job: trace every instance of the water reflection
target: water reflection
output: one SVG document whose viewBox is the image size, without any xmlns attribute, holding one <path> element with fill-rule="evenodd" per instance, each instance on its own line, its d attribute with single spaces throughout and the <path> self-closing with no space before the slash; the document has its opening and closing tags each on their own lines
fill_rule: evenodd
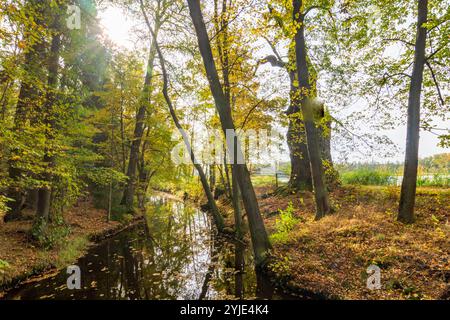
<svg viewBox="0 0 450 320">
<path fill-rule="evenodd" d="M 232 243 L 216 236 L 211 227 L 211 222 L 207 214 L 183 203 L 160 197 L 153 197 L 146 213 L 146 223 L 127 230 L 93 248 L 76 263 L 82 270 L 82 290 L 68 290 L 66 284 L 67 276 L 65 269 L 53 277 L 24 285 L 12 290 L 6 295 L 5 299 L 132 299 L 248 299 L 257 298 L 274 299 L 287 297 L 274 292 L 273 288 L 265 277 L 254 272 L 250 250 L 240 243 Z"/>
</svg>

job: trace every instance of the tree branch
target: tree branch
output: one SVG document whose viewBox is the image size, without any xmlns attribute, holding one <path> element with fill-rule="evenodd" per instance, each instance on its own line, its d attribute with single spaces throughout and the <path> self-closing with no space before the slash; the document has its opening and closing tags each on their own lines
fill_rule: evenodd
<svg viewBox="0 0 450 320">
<path fill-rule="evenodd" d="M 433 69 L 430 64 L 429 61 L 426 60 L 425 62 L 430 71 L 436 88 L 441 105 L 444 106 L 445 104 L 444 100 L 441 93 L 440 87 Z"/>
<path fill-rule="evenodd" d="M 386 41 L 396 41 L 401 42 L 410 46 L 415 46 L 415 44 L 413 43 L 400 38 L 385 38 L 381 40 Z"/>
<path fill-rule="evenodd" d="M 316 6 L 312 6 L 307 9 L 303 15 L 304 17 L 313 10 L 316 9 L 321 9 L 325 11 L 328 11 L 329 13 L 329 8 L 322 6 L 314 5 Z"/>
<path fill-rule="evenodd" d="M 278 51 L 273 43 L 265 36 L 262 37 L 264 38 L 271 48 L 273 52 L 279 61 L 282 61 L 281 55 L 278 52 Z"/>
<path fill-rule="evenodd" d="M 437 49 L 427 57 L 426 56 L 426 60 L 430 60 L 432 58 L 439 52 L 443 49 L 447 47 L 449 44 L 448 42 L 446 43 Z"/>
<path fill-rule="evenodd" d="M 263 64 L 268 62 L 269 63 L 274 67 L 284 68 L 286 67 L 286 63 L 282 61 L 277 59 L 278 58 L 273 55 L 270 55 L 260 60 L 261 63 Z"/>
</svg>

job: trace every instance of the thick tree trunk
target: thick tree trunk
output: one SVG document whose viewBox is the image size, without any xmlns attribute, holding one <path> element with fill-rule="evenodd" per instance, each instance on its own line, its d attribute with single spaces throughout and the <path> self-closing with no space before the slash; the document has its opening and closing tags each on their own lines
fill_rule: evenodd
<svg viewBox="0 0 450 320">
<path fill-rule="evenodd" d="M 265 62 L 269 62 L 273 67 L 279 67 L 285 69 L 289 76 L 290 80 L 290 105 L 286 112 L 289 122 L 288 130 L 286 139 L 289 149 L 291 164 L 291 170 L 289 184 L 289 188 L 295 190 L 306 190 L 313 191 L 313 186 L 308 151 L 307 147 L 306 134 L 301 112 L 301 105 L 299 99 L 299 90 L 297 80 L 295 48 L 295 40 L 289 51 L 289 59 L 288 63 L 279 60 L 274 56 L 269 56 L 264 59 Z"/>
<path fill-rule="evenodd" d="M 217 70 L 212 53 L 211 46 L 202 14 L 199 0 L 188 0 L 190 13 L 195 29 L 198 41 L 200 51 L 204 64 L 210 87 L 221 122 L 222 128 L 226 136 L 228 129 L 235 133 L 235 127 L 232 119 L 230 106 L 227 100 L 220 82 Z M 271 247 L 262 218 L 260 213 L 256 195 L 250 178 L 250 174 L 245 163 L 241 164 L 233 163 L 233 169 L 241 191 L 242 197 L 247 214 L 255 258 L 255 262 L 257 266 L 263 265 L 267 260 L 268 252 Z M 241 145 L 238 140 L 237 153 L 241 156 L 242 154 Z M 228 145 L 228 152 L 232 152 L 235 147 Z"/>
<path fill-rule="evenodd" d="M 306 190 L 311 191 L 313 190 L 311 173 L 308 152 L 307 146 L 303 139 L 306 139 L 306 135 L 304 131 L 302 120 L 296 120 L 292 119 L 289 122 L 287 137 L 287 143 L 290 151 L 291 171 L 289 183 L 289 187 L 294 190 Z"/>
<path fill-rule="evenodd" d="M 131 144 L 127 173 L 128 180 L 124 191 L 123 198 L 121 203 L 130 209 L 133 207 L 136 185 L 136 176 L 140 150 L 145 127 L 145 122 L 147 111 L 147 109 L 151 95 L 152 87 L 152 82 L 154 74 L 154 62 L 156 55 L 156 44 L 155 40 L 152 40 L 149 54 L 147 70 L 145 78 L 143 90 L 138 111 L 136 115 L 136 120 L 132 143 Z M 160 22 L 157 20 L 155 24 L 155 34 L 158 35 L 158 31 L 160 27 Z"/>
<path fill-rule="evenodd" d="M 304 123 L 302 119 L 300 102 L 298 100 L 299 96 L 298 89 L 295 85 L 295 71 L 290 71 L 289 73 L 291 85 L 290 100 L 290 107 L 288 111 L 289 125 L 287 135 L 287 142 L 290 152 L 291 168 L 291 172 L 289 184 L 289 188 L 296 190 L 305 190 L 312 191 L 313 188 L 311 172 Z"/>
<path fill-rule="evenodd" d="M 324 177 L 319 139 L 319 131 L 316 127 L 315 123 L 313 106 L 310 97 L 312 88 L 310 82 L 307 59 L 306 47 L 304 31 L 304 16 L 301 11 L 302 5 L 302 0 L 293 0 L 293 18 L 297 25 L 295 37 L 296 59 L 301 107 L 305 126 L 308 149 L 316 203 L 317 208 L 316 219 L 320 219 L 330 212 L 328 193 L 324 183 Z"/>
<path fill-rule="evenodd" d="M 52 39 L 49 57 L 48 60 L 48 74 L 46 99 L 43 112 L 43 124 L 47 125 L 46 132 L 46 138 L 49 142 L 55 139 L 56 121 L 57 116 L 55 112 L 56 92 L 58 85 L 58 79 L 59 63 L 61 42 L 60 25 L 60 12 L 54 14 L 54 22 L 53 29 L 55 33 Z M 38 190 L 38 200 L 36 213 L 38 217 L 42 217 L 46 220 L 50 220 L 51 200 L 51 186 L 53 179 L 51 171 L 55 161 L 52 150 L 48 147 L 44 156 L 44 163 L 48 164 L 42 179 L 47 182 L 48 185 L 43 187 Z M 61 7 L 56 10 L 62 10 Z"/>
<path fill-rule="evenodd" d="M 322 128 L 320 128 L 320 133 L 319 131 L 320 137 L 320 146 L 322 158 L 323 160 L 328 162 L 331 167 L 333 167 L 333 162 L 331 152 L 331 122 L 326 123 L 326 129 Z M 323 132 L 326 131 L 328 132 Z"/>
<path fill-rule="evenodd" d="M 428 0 L 418 0 L 418 18 L 414 64 L 409 93 L 407 131 L 405 159 L 404 172 L 399 205 L 398 220 L 405 223 L 413 223 L 415 219 L 414 212 L 417 179 L 418 159 L 419 138 L 420 126 L 420 108 L 424 66 L 426 58 L 425 53 L 427 30 L 423 25 L 427 21 L 428 9 Z"/>
<path fill-rule="evenodd" d="M 18 136 L 22 133 L 29 117 L 29 115 L 32 111 L 36 112 L 40 105 L 42 94 L 35 82 L 40 81 L 45 77 L 45 72 L 42 63 L 45 59 L 46 42 L 41 38 L 37 39 L 26 33 L 27 43 L 29 47 L 25 54 L 24 65 L 25 76 L 21 84 L 19 95 L 16 107 L 14 122 L 14 131 Z M 21 219 L 21 211 L 26 199 L 26 190 L 20 184 L 20 177 L 22 173 L 21 169 L 16 166 L 15 155 L 20 155 L 20 150 L 12 150 L 10 158 L 8 172 L 9 178 L 12 182 L 7 193 L 7 197 L 13 200 L 7 201 L 7 207 L 10 208 L 8 212 L 4 217 L 5 222 Z M 41 17 L 35 22 L 39 25 L 43 24 Z M 36 6 L 35 1 L 30 1 L 30 6 Z M 42 8 L 39 13 L 42 14 Z"/>
</svg>

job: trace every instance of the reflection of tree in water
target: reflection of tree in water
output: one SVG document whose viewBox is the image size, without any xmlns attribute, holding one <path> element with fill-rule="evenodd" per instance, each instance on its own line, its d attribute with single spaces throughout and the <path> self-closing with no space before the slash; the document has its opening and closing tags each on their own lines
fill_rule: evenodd
<svg viewBox="0 0 450 320">
<path fill-rule="evenodd" d="M 264 278 L 258 278 L 252 269 L 253 263 L 250 250 L 240 243 L 235 244 L 215 236 L 211 229 L 211 223 L 206 214 L 182 203 L 153 198 L 153 205 L 147 209 L 146 223 L 127 230 L 93 248 L 75 264 L 80 266 L 82 273 L 82 290 L 68 290 L 66 285 L 67 275 L 64 269 L 55 277 L 43 280 L 36 284 L 27 284 L 12 292 L 8 298 L 36 299 L 45 298 L 68 299 L 199 299 L 222 298 L 250 298 L 254 297 L 271 298 L 273 293 L 264 286 Z"/>
<path fill-rule="evenodd" d="M 143 227 L 134 229 L 132 234 L 128 233 L 124 239 L 119 238 L 113 245 L 114 251 L 112 255 L 112 265 L 117 267 L 109 271 L 105 280 L 98 285 L 106 285 L 105 289 L 98 287 L 108 293 L 107 299 L 162 299 L 195 298 L 197 292 L 189 292 L 199 287 L 188 285 L 189 278 L 196 275 L 197 268 L 195 254 L 205 248 L 198 248 L 201 243 L 191 243 L 195 239 L 200 215 L 196 215 L 196 211 L 186 207 L 181 203 L 175 203 L 161 201 L 148 209 L 147 224 Z M 111 255 L 109 241 L 105 254 L 107 259 Z M 197 275 L 198 280 L 203 276 Z M 205 255 L 208 259 L 208 251 Z"/>
<path fill-rule="evenodd" d="M 198 270 L 200 266 L 198 259 L 202 257 L 204 261 L 208 261 L 210 257 L 210 253 L 206 239 L 203 237 L 208 237 L 207 219 L 205 220 L 203 214 L 178 202 L 168 202 L 166 203 L 158 203 L 148 210 L 147 218 L 148 224 L 148 229 L 150 236 L 153 240 L 149 256 L 152 261 L 151 268 L 145 268 L 146 272 L 150 272 L 158 277 L 157 284 L 153 283 L 152 290 L 157 291 L 152 295 L 161 298 L 197 298 L 196 291 L 199 287 L 197 284 L 203 276 L 198 274 Z M 195 285 L 190 284 L 194 281 Z"/>
<path fill-rule="evenodd" d="M 219 267 L 215 270 L 214 285 L 215 289 L 220 292 L 224 298 L 236 298 L 241 299 L 245 297 L 250 298 L 254 297 L 255 291 L 255 286 L 253 282 L 255 278 L 253 270 L 244 270 L 245 266 L 250 267 L 251 269 L 252 264 L 251 257 L 243 244 L 239 243 L 235 243 L 223 242 L 221 246 L 221 251 L 218 256 L 218 260 L 216 264 Z"/>
</svg>

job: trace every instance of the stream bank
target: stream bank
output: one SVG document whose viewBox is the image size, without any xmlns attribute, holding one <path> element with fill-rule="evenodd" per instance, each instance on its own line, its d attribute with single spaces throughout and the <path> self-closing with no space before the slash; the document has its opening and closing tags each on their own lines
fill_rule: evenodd
<svg viewBox="0 0 450 320">
<path fill-rule="evenodd" d="M 251 249 L 239 242 L 233 242 L 216 234 L 209 215 L 188 203 L 177 201 L 170 197 L 152 196 L 145 214 L 146 220 L 124 230 L 92 247 L 74 263 L 81 268 L 82 286 L 81 290 L 68 290 L 66 283 L 68 277 L 65 268 L 51 275 L 18 285 L 6 293 L 4 299 L 21 299 L 26 300 L 49 299 L 65 300 L 70 299 L 200 299 L 297 299 L 297 296 L 286 293 L 275 288 L 266 274 L 254 271 Z"/>
<path fill-rule="evenodd" d="M 115 221 L 106 222 L 107 214 L 105 210 L 95 208 L 90 200 L 79 203 L 64 214 L 65 223 L 70 226 L 71 232 L 66 241 L 66 245 L 47 250 L 39 248 L 29 236 L 29 231 L 32 225 L 32 219 L 4 223 L 0 222 L 0 260 L 6 261 L 7 266 L 0 271 L 0 298 L 5 295 L 5 291 L 23 283 L 31 282 L 51 276 L 83 255 L 90 247 L 103 240 L 113 236 L 129 227 L 142 222 L 143 216 L 138 216 L 126 224 Z"/>
</svg>

